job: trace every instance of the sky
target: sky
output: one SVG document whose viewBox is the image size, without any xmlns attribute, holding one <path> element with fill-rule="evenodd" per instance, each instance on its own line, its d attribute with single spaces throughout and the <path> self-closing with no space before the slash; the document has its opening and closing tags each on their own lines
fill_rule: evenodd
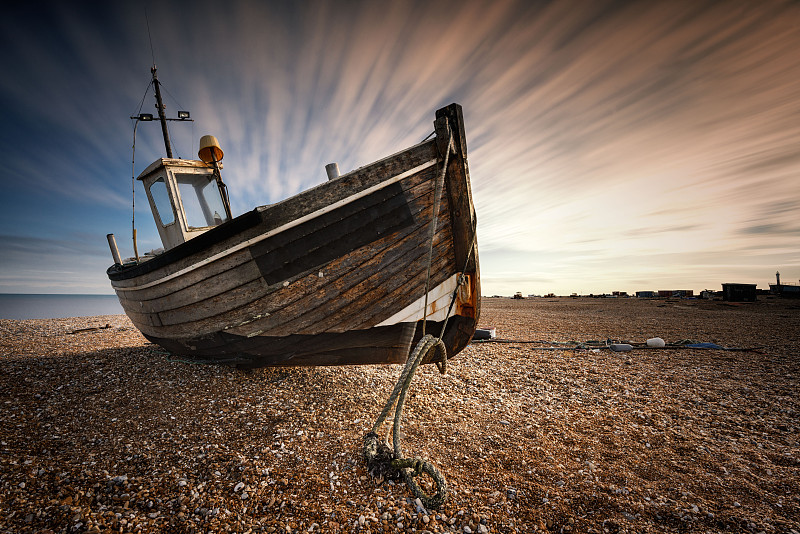
<svg viewBox="0 0 800 534">
<path fill-rule="evenodd" d="M 318 1 L 70 2 L 33 0 L 4 10 L 0 25 L 5 72 L 0 81 L 2 163 L 0 174 L 0 293 L 113 293 L 104 271 L 112 262 L 105 235 L 114 232 L 124 258 L 132 255 L 133 202 L 140 253 L 161 246 L 140 182 L 132 190 L 132 177 L 165 153 L 158 123 L 140 123 L 134 135 L 132 115 L 155 111 L 153 94 L 147 90 L 154 61 L 170 118 L 187 109 L 195 122 L 169 124 L 176 157 L 195 158 L 201 135 L 215 134 L 225 152 L 223 176 L 229 188 L 234 215 L 289 197 L 326 180 L 324 165 L 336 161 L 343 173 L 418 143 L 432 131 L 435 110 L 455 101 L 463 106 L 473 195 L 477 216 L 483 295 L 599 293 L 667 289 L 720 289 L 724 282 L 754 283 L 765 289 L 780 270 L 782 282 L 799 282 L 800 270 L 800 3 L 738 0 L 712 2 L 680 0 L 622 1 Z"/>
</svg>

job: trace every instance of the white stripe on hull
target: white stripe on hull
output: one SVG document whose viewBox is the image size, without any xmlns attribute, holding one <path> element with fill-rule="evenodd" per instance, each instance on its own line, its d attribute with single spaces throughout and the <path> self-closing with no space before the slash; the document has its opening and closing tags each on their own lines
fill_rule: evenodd
<svg viewBox="0 0 800 534">
<path fill-rule="evenodd" d="M 458 274 L 455 274 L 431 290 L 428 294 L 427 320 L 436 321 L 442 321 L 446 318 L 452 295 L 458 284 Z M 386 326 L 404 322 L 414 322 L 427 318 L 424 312 L 425 302 L 425 297 L 424 295 L 402 310 L 375 326 Z"/>
</svg>

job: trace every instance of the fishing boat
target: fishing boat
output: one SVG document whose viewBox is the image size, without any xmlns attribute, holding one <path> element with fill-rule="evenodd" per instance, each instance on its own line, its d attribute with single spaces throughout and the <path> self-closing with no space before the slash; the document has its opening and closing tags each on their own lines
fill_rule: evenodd
<svg viewBox="0 0 800 534">
<path fill-rule="evenodd" d="M 173 159 L 156 70 L 152 68 L 156 104 L 168 155 L 150 164 L 140 176 L 163 246 L 163 252 L 122 261 L 112 234 L 108 236 L 115 262 L 106 272 L 126 314 L 147 339 L 180 358 L 244 367 L 405 363 L 414 344 L 426 333 L 441 337 L 451 358 L 464 348 L 473 337 L 480 311 L 480 286 L 476 234 L 476 217 L 471 194 L 462 108 L 455 103 L 436 111 L 432 137 L 395 154 L 339 176 L 335 164 L 329 165 L 327 181 L 275 204 L 262 206 L 233 217 L 221 173 L 222 148 L 213 136 L 202 137 L 197 160 Z"/>
</svg>

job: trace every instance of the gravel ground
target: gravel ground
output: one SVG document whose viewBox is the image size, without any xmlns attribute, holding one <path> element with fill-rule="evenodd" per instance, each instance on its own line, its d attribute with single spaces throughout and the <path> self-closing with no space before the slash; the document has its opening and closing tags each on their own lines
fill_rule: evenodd
<svg viewBox="0 0 800 534">
<path fill-rule="evenodd" d="M 498 337 L 520 341 L 644 340 L 658 335 L 668 342 L 690 339 L 734 347 L 761 347 L 760 352 L 650 349 L 627 352 L 546 350 L 536 343 L 475 343 L 451 361 L 446 376 L 430 365 L 418 370 L 406 408 L 403 428 L 405 454 L 427 456 L 446 476 L 452 492 L 441 510 L 424 510 L 402 483 L 378 483 L 367 475 L 360 447 L 400 371 L 400 366 L 240 370 L 175 362 L 139 334 L 125 316 L 0 322 L 0 532 L 461 532 L 771 532 L 800 533 L 800 357 L 800 302 L 763 298 L 758 303 L 735 305 L 716 301 L 609 299 L 484 299 L 481 324 L 497 328 Z"/>
</svg>

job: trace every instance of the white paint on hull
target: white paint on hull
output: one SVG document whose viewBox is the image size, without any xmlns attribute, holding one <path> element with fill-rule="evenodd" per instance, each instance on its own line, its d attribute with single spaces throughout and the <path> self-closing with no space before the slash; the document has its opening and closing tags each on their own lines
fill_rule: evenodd
<svg viewBox="0 0 800 534">
<path fill-rule="evenodd" d="M 453 293 L 458 285 L 458 274 L 455 274 L 431 290 L 428 294 L 427 319 L 433 321 L 443 321 L 446 317 Z M 408 306 L 377 325 L 375 326 L 386 326 L 404 322 L 415 322 L 426 318 L 425 311 L 425 297 L 424 295 Z"/>
</svg>

